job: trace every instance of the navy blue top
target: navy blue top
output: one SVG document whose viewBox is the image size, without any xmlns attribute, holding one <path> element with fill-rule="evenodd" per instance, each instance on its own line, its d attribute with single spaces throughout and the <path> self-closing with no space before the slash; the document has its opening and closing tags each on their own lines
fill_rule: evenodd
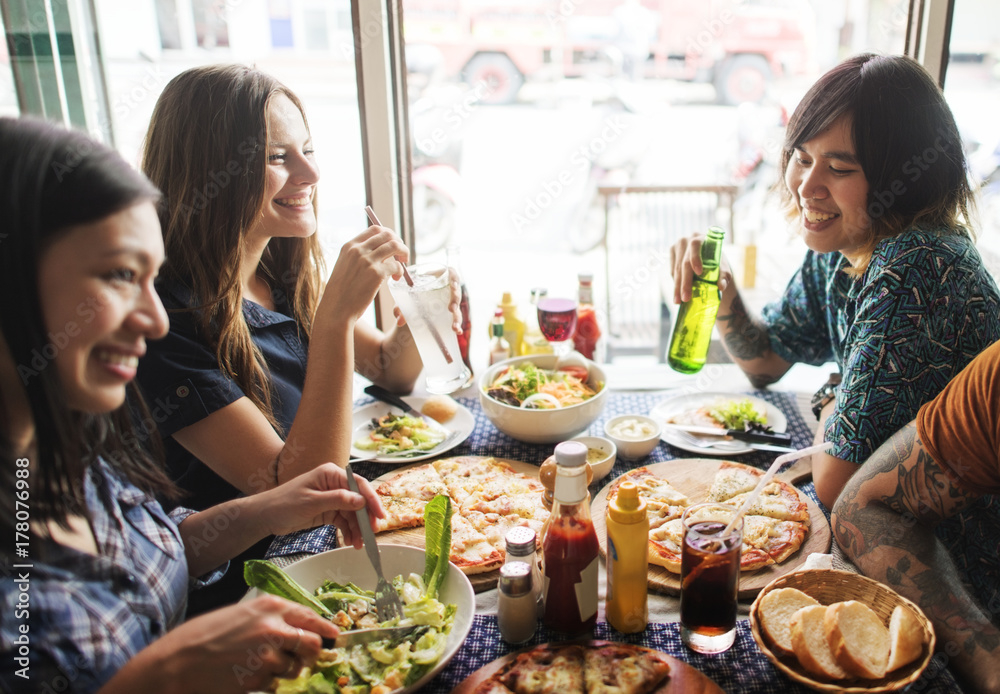
<svg viewBox="0 0 1000 694">
<path fill-rule="evenodd" d="M 844 378 L 836 393 L 835 409 L 827 422 L 824 440 L 833 442 L 832 456 L 861 464 L 891 435 L 914 418 L 920 406 L 934 398 L 951 378 L 961 371 L 974 357 L 1000 337 L 1000 293 L 971 240 L 962 234 L 911 230 L 879 243 L 863 276 L 856 278 L 846 274 L 847 259 L 838 252 L 819 254 L 810 250 L 781 298 L 763 309 L 773 351 L 787 361 L 818 365 L 834 360 Z"/>
<path fill-rule="evenodd" d="M 244 396 L 239 386 L 221 371 L 214 351 L 196 330 L 196 313 L 188 309 L 195 304 L 191 290 L 175 283 L 159 282 L 156 288 L 169 316 L 171 329 L 166 337 L 149 343 L 147 353 L 140 361 L 137 378 L 154 421 L 141 423 L 140 429 L 150 430 L 154 423 L 163 439 L 169 475 L 188 493 L 179 503 L 190 509 L 201 510 L 242 495 L 240 491 L 191 454 L 171 436 L 178 430 L 195 423 Z M 303 339 L 283 297 L 275 293 L 276 311 L 271 311 L 251 301 L 243 300 L 242 313 L 249 327 L 252 340 L 263 356 L 271 381 L 274 416 L 282 429 L 277 432 L 283 438 L 292 425 L 301 398 L 307 363 L 307 344 Z M 192 616 L 222 605 L 236 602 L 246 591 L 242 568 L 244 560 L 263 558 L 272 538 L 262 540 L 231 561 L 231 569 L 214 585 L 195 592 L 190 597 L 187 615 Z M 270 481 L 251 477 L 247 482 L 247 489 L 263 491 Z"/>
<path fill-rule="evenodd" d="M 199 421 L 245 395 L 238 385 L 220 370 L 216 354 L 196 330 L 196 314 L 187 308 L 193 304 L 192 292 L 176 284 L 161 283 L 157 288 L 170 319 L 170 331 L 164 339 L 149 342 L 147 355 L 140 361 L 137 378 L 165 445 L 167 466 L 172 478 L 191 495 L 181 502 L 190 509 L 201 510 L 239 496 L 240 492 L 196 458 L 171 437 L 175 432 Z M 300 337 L 297 325 L 283 301 L 272 311 L 245 299 L 241 308 L 254 343 L 260 351 L 268 368 L 272 387 L 272 403 L 275 418 L 282 428 L 278 433 L 284 438 L 294 419 L 302 395 L 307 361 L 307 344 Z M 247 488 L 264 490 L 266 482 L 250 479 Z"/>
</svg>

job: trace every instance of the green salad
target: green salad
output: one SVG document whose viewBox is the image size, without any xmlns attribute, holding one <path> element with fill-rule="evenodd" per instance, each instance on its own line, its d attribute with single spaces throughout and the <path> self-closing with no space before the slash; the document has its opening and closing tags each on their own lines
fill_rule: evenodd
<svg viewBox="0 0 1000 694">
<path fill-rule="evenodd" d="M 375 614 L 374 593 L 350 583 L 324 582 L 313 594 L 306 591 L 272 562 L 256 560 L 246 562 L 244 573 L 248 585 L 304 604 L 333 621 L 342 631 L 365 628 L 404 626 L 427 626 L 405 639 L 373 641 L 346 647 L 322 650 L 316 662 L 311 667 L 304 667 L 295 678 L 276 678 L 276 694 L 385 694 L 413 684 L 431 670 L 444 653 L 457 608 L 454 604 L 446 605 L 438 600 L 438 593 L 449 567 L 452 506 L 449 497 L 441 495 L 429 502 L 425 509 L 426 557 L 423 575 L 396 576 L 392 582 L 404 604 L 404 618 L 379 622 Z"/>
<path fill-rule="evenodd" d="M 710 407 L 707 411 L 709 415 L 727 429 L 747 430 L 752 429 L 767 429 L 766 415 L 758 411 L 749 399 L 730 401 Z"/>
<path fill-rule="evenodd" d="M 405 457 L 406 452 L 418 455 L 439 445 L 446 437 L 446 433 L 440 430 L 430 428 L 424 420 L 407 415 L 387 414 L 381 417 L 373 418 L 370 425 L 371 430 L 368 436 L 354 441 L 354 446 L 360 450 L 374 450 L 380 455 L 394 454 L 398 457 Z"/>
</svg>

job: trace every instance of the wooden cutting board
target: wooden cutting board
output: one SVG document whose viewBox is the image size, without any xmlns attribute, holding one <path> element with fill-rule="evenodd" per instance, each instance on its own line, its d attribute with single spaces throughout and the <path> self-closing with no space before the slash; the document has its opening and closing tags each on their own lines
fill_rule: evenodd
<svg viewBox="0 0 1000 694">
<path fill-rule="evenodd" d="M 671 668 L 670 677 L 650 694 L 725 694 L 722 689 L 704 674 L 680 660 L 662 652 L 656 651 L 659 657 L 669 662 Z M 522 649 L 499 658 L 476 670 L 452 690 L 452 694 L 470 694 L 481 684 L 503 668 L 523 652 L 531 649 Z M 601 646 L 610 642 L 604 641 L 576 641 L 567 643 L 577 643 L 584 645 Z M 634 646 L 638 650 L 646 651 L 653 650 L 639 646 Z"/>
<path fill-rule="evenodd" d="M 410 546 L 425 549 L 425 536 L 423 527 L 403 529 L 378 533 L 376 537 L 377 544 L 393 544 Z M 496 588 L 499 580 L 499 569 L 479 574 L 466 574 L 476 593 L 482 592 Z M 516 471 L 538 480 L 539 465 L 501 458 L 494 458 L 510 465 Z M 404 470 L 426 464 L 426 461 L 403 467 L 395 468 L 374 480 L 373 485 Z M 486 458 L 489 456 L 461 456 L 465 458 Z"/>
<path fill-rule="evenodd" d="M 799 570 L 811 552 L 828 553 L 832 537 L 829 524 L 819 506 L 799 491 L 799 495 L 808 505 L 810 516 L 810 528 L 805 541 L 797 552 L 780 564 L 768 566 L 756 571 L 741 573 L 738 595 L 739 599 L 752 599 L 769 583 L 777 577 Z M 722 461 L 718 458 L 708 459 L 680 459 L 647 465 L 653 473 L 666 479 L 677 489 L 687 495 L 693 503 L 705 501 L 709 490 Z M 679 574 L 675 574 L 660 566 L 649 564 L 648 586 L 651 590 L 671 595 L 680 595 Z M 602 557 L 606 554 L 607 531 L 605 517 L 607 506 L 607 497 L 612 483 L 608 483 L 596 496 L 592 504 L 592 516 L 599 540 Z"/>
</svg>

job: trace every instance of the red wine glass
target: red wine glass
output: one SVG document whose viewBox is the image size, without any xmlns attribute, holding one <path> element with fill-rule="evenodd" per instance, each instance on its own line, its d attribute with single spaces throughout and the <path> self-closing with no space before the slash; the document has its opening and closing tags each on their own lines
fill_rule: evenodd
<svg viewBox="0 0 1000 694">
<path fill-rule="evenodd" d="M 577 302 L 571 299 L 546 297 L 539 300 L 537 307 L 538 322 L 540 330 L 547 340 L 552 344 L 554 352 L 558 357 L 570 351 L 569 344 L 574 334 L 577 321 Z"/>
</svg>

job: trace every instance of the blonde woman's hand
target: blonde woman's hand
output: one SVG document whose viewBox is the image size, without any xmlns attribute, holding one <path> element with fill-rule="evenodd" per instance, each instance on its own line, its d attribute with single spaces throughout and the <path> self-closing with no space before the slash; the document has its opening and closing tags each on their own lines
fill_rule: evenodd
<svg viewBox="0 0 1000 694">
<path fill-rule="evenodd" d="M 458 335 L 462 335 L 461 292 L 461 280 L 457 271 L 453 267 L 448 267 L 450 283 L 451 297 L 449 305 L 449 309 L 452 314 L 453 320 L 452 330 Z M 394 306 L 393 312 L 398 326 L 402 326 L 406 324 L 404 317 L 398 306 Z"/>
<path fill-rule="evenodd" d="M 334 637 L 340 632 L 330 621 L 321 617 L 309 608 L 272 595 L 266 595 L 204 614 L 182 624 L 169 632 L 136 657 L 137 664 L 152 657 L 157 662 L 162 676 L 177 684 L 176 691 L 211 692 L 218 694 L 266 690 L 274 676 L 295 676 L 303 665 L 313 664 L 321 648 L 321 637 Z"/>
<path fill-rule="evenodd" d="M 403 265 L 409 261 L 409 250 L 395 232 L 384 227 L 372 226 L 343 245 L 324 291 L 324 298 L 329 295 L 337 310 L 356 320 L 368 309 L 383 282 L 390 277 L 398 279 L 402 276 Z"/>
<path fill-rule="evenodd" d="M 360 493 L 350 492 L 346 479 L 346 470 L 333 463 L 325 463 L 274 488 L 247 498 L 247 503 L 253 505 L 252 511 L 264 526 L 258 531 L 261 536 L 285 534 L 322 525 L 334 525 L 342 532 L 345 543 L 360 549 L 363 545 L 356 513 L 358 509 L 367 506 L 373 530 L 376 519 L 385 518 L 385 513 L 376 494 L 368 481 L 355 473 Z"/>
<path fill-rule="evenodd" d="M 670 249 L 670 267 L 674 285 L 674 303 L 682 303 L 690 300 L 692 283 L 695 275 L 700 275 L 704 269 L 701 260 L 701 247 L 706 237 L 703 233 L 696 233 L 678 240 Z M 724 290 L 732 281 L 732 273 L 729 265 L 723 256 L 720 268 L 720 274 L 718 284 L 720 292 Z"/>
</svg>

